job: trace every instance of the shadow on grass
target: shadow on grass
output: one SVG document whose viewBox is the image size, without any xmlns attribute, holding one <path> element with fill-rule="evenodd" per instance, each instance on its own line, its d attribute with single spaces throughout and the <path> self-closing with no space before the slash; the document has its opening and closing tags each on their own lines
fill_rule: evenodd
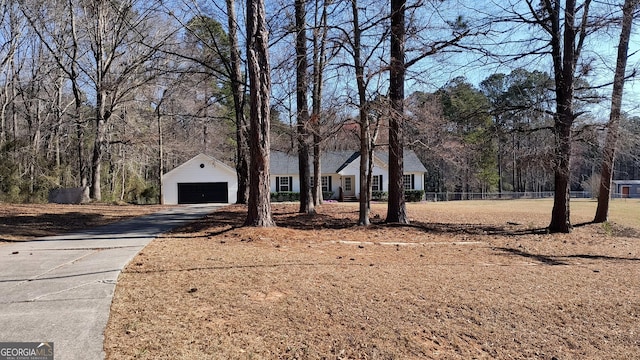
<svg viewBox="0 0 640 360">
<path fill-rule="evenodd" d="M 514 223 L 507 223 L 503 225 L 485 224 L 444 223 L 415 221 L 410 224 L 385 223 L 383 219 L 374 214 L 371 219 L 371 225 L 368 229 L 395 228 L 406 227 L 433 234 L 458 234 L 481 235 L 517 236 L 536 235 L 545 235 L 549 233 L 548 228 L 536 228 L 526 227 L 522 224 Z M 332 207 L 330 212 L 323 213 L 321 207 L 319 213 L 313 214 L 297 213 L 298 205 L 294 204 L 273 206 L 272 216 L 277 226 L 297 230 L 317 230 L 328 229 L 337 230 L 353 228 L 357 229 L 358 210 L 354 208 L 348 208 Z M 215 236 L 242 227 L 246 216 L 246 205 L 233 205 L 215 212 L 200 220 L 174 231 L 175 234 L 182 233 L 190 234 L 194 236 Z M 638 234 L 637 230 L 615 227 L 616 231 L 613 235 L 633 236 Z M 576 228 L 593 224 L 591 221 L 572 225 Z M 216 229 L 205 235 L 195 235 L 213 228 Z"/>
<path fill-rule="evenodd" d="M 567 260 L 570 259 L 582 259 L 591 260 L 636 262 L 640 261 L 640 258 L 626 257 L 620 257 L 603 255 L 583 254 L 566 255 L 560 256 L 537 254 L 531 253 L 517 249 L 503 247 L 499 247 L 494 250 L 500 251 L 507 255 L 522 257 L 533 260 L 545 265 L 557 266 L 558 265 L 571 265 Z"/>
<path fill-rule="evenodd" d="M 337 230 L 357 227 L 356 220 L 349 217 L 340 217 L 333 215 L 320 213 L 314 214 L 288 213 L 283 213 L 279 214 L 274 214 L 274 218 L 277 224 L 281 226 L 298 230 L 331 229 Z"/>
<path fill-rule="evenodd" d="M 390 228 L 403 227 L 411 228 L 434 234 L 455 234 L 459 233 L 479 235 L 515 235 L 548 234 L 547 228 L 519 229 L 509 226 L 500 226 L 480 224 L 444 223 L 431 223 L 416 221 L 409 224 L 391 223 L 384 222 L 384 219 L 372 217 L 370 229 L 390 227 Z M 301 230 L 328 229 L 335 229 L 358 228 L 357 224 L 358 210 L 352 210 L 350 211 L 344 211 L 333 214 L 325 214 L 319 213 L 314 215 L 291 212 L 274 212 L 273 216 L 278 226 Z"/>
<path fill-rule="evenodd" d="M 279 208 L 273 211 L 272 215 L 274 220 L 278 226 L 297 230 L 340 229 L 353 228 L 357 227 L 356 222 L 352 216 L 343 216 L 347 214 L 353 215 L 352 212 L 338 212 L 330 214 L 323 213 L 311 214 L 304 214 L 288 208 L 283 209 Z M 247 213 L 246 206 L 234 205 L 210 214 L 204 218 L 181 227 L 172 231 L 171 237 L 182 233 L 187 235 L 181 237 L 206 237 L 220 235 L 243 226 Z M 202 235 L 194 235 L 200 233 Z M 357 210 L 355 214 L 357 217 Z"/>
<path fill-rule="evenodd" d="M 495 249 L 501 251 L 510 255 L 522 257 L 537 261 L 543 264 L 548 265 L 555 265 L 553 266 L 562 265 L 569 265 L 567 262 L 559 260 L 557 256 L 548 256 L 546 255 L 529 253 L 521 250 L 510 248 L 500 247 Z"/>
<path fill-rule="evenodd" d="M 418 221 L 410 224 L 402 224 L 394 223 L 384 224 L 384 226 L 393 227 L 409 227 L 418 229 L 430 233 L 441 234 L 445 233 L 452 234 L 493 235 L 508 235 L 513 236 L 538 234 L 536 235 L 547 234 L 548 232 L 547 228 L 538 228 L 516 229 L 511 227 L 480 224 L 467 224 L 445 223 L 427 223 Z"/>
<path fill-rule="evenodd" d="M 357 228 L 358 209 L 334 209 L 329 213 L 306 214 L 297 212 L 297 206 L 288 205 L 283 207 L 274 207 L 272 215 L 277 226 L 297 230 L 317 230 L 328 229 L 337 230 L 353 228 Z M 547 228 L 522 229 L 517 227 L 518 224 L 509 224 L 501 226 L 478 224 L 444 223 L 430 223 L 417 221 L 410 224 L 386 223 L 380 218 L 373 215 L 369 229 L 405 227 L 436 234 L 462 234 L 485 235 L 515 235 L 547 234 Z M 246 215 L 246 206 L 234 205 L 215 212 L 202 219 L 189 224 L 173 231 L 172 238 L 181 233 L 186 235 L 180 237 L 204 237 L 220 235 L 243 226 Z"/>
<path fill-rule="evenodd" d="M 220 209 L 210 214 L 205 217 L 191 222 L 185 225 L 173 229 L 165 234 L 165 237 L 178 239 L 193 238 L 205 238 L 217 236 L 231 231 L 238 228 L 242 227 L 246 213 L 246 209 L 242 211 L 237 209 L 237 205 L 232 207 Z M 208 231 L 213 228 L 221 228 L 223 229 L 212 231 Z"/>
</svg>

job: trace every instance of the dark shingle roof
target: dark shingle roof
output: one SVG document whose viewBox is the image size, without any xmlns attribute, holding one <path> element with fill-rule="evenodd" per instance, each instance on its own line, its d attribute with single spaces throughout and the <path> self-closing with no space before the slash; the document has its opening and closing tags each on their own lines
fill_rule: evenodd
<svg viewBox="0 0 640 360">
<path fill-rule="evenodd" d="M 298 160 L 297 156 L 288 154 L 284 152 L 278 151 L 270 151 L 270 168 L 269 170 L 270 174 L 275 174 L 279 175 L 288 174 L 296 174 L 298 171 Z"/>
<path fill-rule="evenodd" d="M 359 157 L 359 152 L 348 150 L 346 151 L 330 151 L 324 152 L 321 159 L 321 163 L 322 173 L 336 173 L 340 172 L 343 168 L 347 166 L 353 161 Z"/>
<path fill-rule="evenodd" d="M 404 172 L 427 172 L 427 170 L 414 152 L 410 150 L 405 149 L 403 152 L 403 156 Z M 386 164 L 388 164 L 389 160 L 389 156 L 387 151 L 377 151 L 373 154 Z"/>
<path fill-rule="evenodd" d="M 359 157 L 359 151 L 348 150 L 346 151 L 327 151 L 322 153 L 321 166 L 321 173 L 326 174 L 337 173 Z M 271 151 L 270 156 L 270 173 L 279 175 L 286 174 L 296 174 L 298 171 L 298 161 L 297 154 L 290 154 L 279 151 Z M 426 169 L 413 151 L 409 150 L 404 150 L 404 172 L 426 172 Z M 388 165 L 388 153 L 385 151 L 377 151 L 373 153 L 377 158 Z M 312 169 L 312 162 L 310 166 Z"/>
</svg>

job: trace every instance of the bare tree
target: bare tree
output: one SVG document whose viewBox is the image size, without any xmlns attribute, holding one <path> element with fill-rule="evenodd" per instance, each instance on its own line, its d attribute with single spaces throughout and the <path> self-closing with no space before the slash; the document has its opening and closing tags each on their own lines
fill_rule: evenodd
<svg viewBox="0 0 640 360">
<path fill-rule="evenodd" d="M 312 190 L 313 202 L 316 206 L 321 204 L 323 200 L 321 181 L 321 160 L 322 152 L 321 119 L 324 73 L 327 60 L 326 52 L 328 28 L 327 24 L 329 0 L 323 1 L 322 6 L 318 6 L 319 1 L 317 0 L 314 15 L 313 42 L 313 71 L 312 100 L 312 112 L 310 122 L 313 134 L 313 179 Z"/>
<path fill-rule="evenodd" d="M 269 100 L 271 89 L 269 55 L 268 50 L 268 33 L 264 0 L 247 0 L 247 18 L 246 22 L 247 34 L 247 53 L 250 87 L 250 170 L 248 214 L 244 224 L 248 226 L 269 227 L 275 225 L 271 215 L 269 166 L 270 154 L 270 100 Z"/>
<path fill-rule="evenodd" d="M 30 24 L 42 43 L 50 53 L 55 63 L 70 82 L 73 97 L 74 111 L 70 114 L 74 119 L 77 140 L 76 147 L 76 153 L 78 160 L 78 185 L 87 190 L 88 180 L 87 165 L 85 161 L 85 129 L 86 123 L 83 108 L 85 96 L 80 79 L 80 42 L 76 6 L 73 0 L 69 0 L 61 3 L 61 9 L 50 9 L 55 11 L 44 11 L 38 12 L 35 4 L 23 4 L 21 11 Z M 48 14 L 52 14 L 52 18 L 44 18 L 40 14 Z M 48 6 L 44 2 L 41 6 Z M 88 198 L 88 193 L 84 195 Z"/>
<path fill-rule="evenodd" d="M 194 63 L 219 81 L 228 83 L 233 104 L 233 120 L 235 124 L 235 165 L 238 182 L 237 199 L 237 204 L 247 204 L 249 185 L 249 173 L 248 125 L 245 113 L 246 97 L 246 82 L 243 75 L 243 64 L 240 49 L 240 43 L 238 34 L 239 26 L 236 11 L 236 0 L 226 0 L 226 9 L 222 9 L 217 3 L 213 6 L 221 12 L 226 11 L 226 20 L 229 34 L 225 34 L 220 23 L 216 20 L 219 16 L 211 13 L 210 9 L 201 8 L 198 2 L 193 0 L 183 0 L 182 3 L 187 13 L 196 13 L 187 23 L 170 8 L 168 12 L 176 21 L 180 22 L 187 32 L 195 41 L 194 49 L 177 49 L 168 51 L 171 55 Z M 195 68 L 192 73 L 199 73 Z"/>
<path fill-rule="evenodd" d="M 404 165 L 403 153 L 405 144 L 403 129 L 405 125 L 404 95 L 404 88 L 407 69 L 417 64 L 428 57 L 451 51 L 459 51 L 470 47 L 461 44 L 464 39 L 482 33 L 482 27 L 471 29 L 461 16 L 452 21 L 444 18 L 434 19 L 434 24 L 429 23 L 420 25 L 414 22 L 416 17 L 421 17 L 418 12 L 430 11 L 436 14 L 435 18 L 442 17 L 436 5 L 430 10 L 426 10 L 424 1 L 408 5 L 406 0 L 392 0 L 390 20 L 391 26 L 390 43 L 389 82 L 389 97 L 391 109 L 389 116 L 389 192 L 386 222 L 408 223 L 405 204 L 403 179 Z M 406 59 L 407 27 L 411 29 L 413 46 L 410 50 L 411 55 L 410 59 Z M 406 24 L 406 15 L 408 7 L 412 10 L 409 14 L 412 21 Z M 434 33 L 433 36 L 417 35 Z M 436 30 L 437 26 L 443 29 Z"/>
<path fill-rule="evenodd" d="M 613 166 L 619 133 L 619 127 L 623 92 L 628 55 L 628 51 L 634 12 L 638 6 L 639 0 L 625 0 L 623 7 L 622 25 L 618 48 L 617 59 L 613 85 L 611 104 L 610 116 L 607 128 L 607 133 L 603 151 L 603 159 L 601 167 L 600 182 L 598 197 L 598 204 L 593 222 L 600 223 L 607 221 L 608 215 L 610 195 L 610 185 L 613 178 Z"/>
<path fill-rule="evenodd" d="M 83 1 L 81 9 L 86 18 L 84 22 L 90 45 L 90 62 L 83 64 L 84 70 L 90 80 L 95 92 L 95 136 L 91 166 L 91 180 L 90 195 L 92 199 L 98 201 L 102 199 L 101 186 L 102 162 L 105 149 L 108 123 L 112 115 L 123 105 L 129 101 L 134 90 L 152 79 L 153 73 L 147 71 L 147 67 L 164 42 L 171 35 L 165 33 L 160 29 L 154 28 L 154 18 L 156 2 L 144 2 L 145 6 L 135 0 L 117 2 L 102 1 Z M 172 29 L 165 29 L 172 33 Z M 155 36 L 151 37 L 152 30 Z"/>
<path fill-rule="evenodd" d="M 529 17 L 519 14 L 516 21 L 529 26 L 534 25 L 543 33 L 542 37 L 533 36 L 530 43 L 540 47 L 532 50 L 529 54 L 520 56 L 520 58 L 530 55 L 550 54 L 553 67 L 553 76 L 555 83 L 555 105 L 553 133 L 555 140 L 554 150 L 555 154 L 553 162 L 554 170 L 554 184 L 555 192 L 550 224 L 548 230 L 552 232 L 570 232 L 572 228 L 570 218 L 570 166 L 573 128 L 575 120 L 581 114 L 576 111 L 575 104 L 577 100 L 575 93 L 577 83 L 581 74 L 588 73 L 588 62 L 580 69 L 579 64 L 587 35 L 594 32 L 598 26 L 603 26 L 590 13 L 592 1 L 586 0 L 578 4 L 576 0 L 545 0 L 541 2 L 531 0 L 527 0 L 525 4 L 529 13 Z"/>
<path fill-rule="evenodd" d="M 309 157 L 309 114 L 307 100 L 307 90 L 308 86 L 307 75 L 307 66 L 308 68 L 307 53 L 306 18 L 306 0 L 295 0 L 296 45 L 296 103 L 297 113 L 296 120 L 298 151 L 299 172 L 300 186 L 300 207 L 299 212 L 304 213 L 315 213 L 314 204 L 311 191 Z"/>
<path fill-rule="evenodd" d="M 0 63 L 2 72 L 5 76 L 2 88 L 2 103 L 0 107 L 0 146 L 4 146 L 8 140 L 9 136 L 9 128 L 12 121 L 9 117 L 13 118 L 15 113 L 12 109 L 15 105 L 15 85 L 17 81 L 16 76 L 16 66 L 15 62 L 16 52 L 19 48 L 22 35 L 18 21 L 18 9 L 10 2 L 2 1 L 0 10 L 2 10 L 1 21 L 2 27 L 0 35 Z"/>
<path fill-rule="evenodd" d="M 554 116 L 555 154 L 555 164 L 554 176 L 555 190 L 551 221 L 549 228 L 549 232 L 562 232 L 567 233 L 571 231 L 569 190 L 570 190 L 570 163 L 572 128 L 576 115 L 574 111 L 574 86 L 576 66 L 586 37 L 588 33 L 588 14 L 590 7 L 590 0 L 586 0 L 581 6 L 577 5 L 575 0 L 566 0 L 563 13 L 561 0 L 543 0 L 546 21 L 539 18 L 540 24 L 548 33 L 550 38 L 554 72 L 556 99 L 556 112 Z M 582 10 L 582 22 L 575 18 L 579 16 L 578 10 Z M 532 12 L 536 16 L 541 16 L 536 12 Z"/>
<path fill-rule="evenodd" d="M 406 0 L 391 0 L 391 50 L 389 95 L 391 108 L 389 123 L 389 192 L 386 222 L 401 223 L 405 224 L 409 222 L 407 216 L 404 195 L 403 177 L 404 167 L 403 163 L 404 139 L 402 128 L 404 113 L 405 54 L 404 50 L 405 44 L 405 14 Z"/>
<path fill-rule="evenodd" d="M 245 85 L 242 74 L 242 67 L 237 30 L 238 26 L 235 8 L 235 0 L 226 0 L 229 32 L 228 34 L 230 54 L 229 58 L 230 76 L 235 113 L 236 125 L 236 169 L 238 181 L 237 204 L 247 204 L 249 185 L 248 168 L 249 170 L 249 157 L 247 145 L 248 128 L 247 121 L 244 111 L 245 103 Z"/>
<path fill-rule="evenodd" d="M 370 225 L 370 208 L 369 204 L 370 200 L 370 186 L 368 172 L 371 153 L 371 136 L 369 123 L 369 119 L 366 107 L 367 102 L 366 91 L 366 81 L 364 71 L 364 66 L 361 52 L 362 48 L 361 43 L 362 33 L 359 18 L 359 10 L 357 0 L 351 0 L 353 21 L 353 36 L 352 51 L 358 94 L 359 115 L 360 127 L 360 172 L 359 176 L 360 180 L 359 217 L 358 225 L 366 226 Z"/>
</svg>

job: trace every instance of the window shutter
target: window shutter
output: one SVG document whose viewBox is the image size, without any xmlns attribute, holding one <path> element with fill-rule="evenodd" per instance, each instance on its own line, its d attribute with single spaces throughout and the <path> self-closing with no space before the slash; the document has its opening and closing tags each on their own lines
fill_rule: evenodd
<svg viewBox="0 0 640 360">
<path fill-rule="evenodd" d="M 411 190 L 415 190 L 415 174 L 411 174 Z"/>
<path fill-rule="evenodd" d="M 384 191 L 383 182 L 383 175 L 379 175 L 379 189 L 380 191 Z"/>
<path fill-rule="evenodd" d="M 328 190 L 329 192 L 332 191 L 332 176 L 328 176 Z"/>
<path fill-rule="evenodd" d="M 280 190 L 280 180 L 279 182 L 280 178 L 279 177 L 275 177 L 276 185 L 276 192 L 279 192 Z"/>
<path fill-rule="evenodd" d="M 289 178 L 289 192 L 293 192 L 293 183 L 291 175 Z"/>
</svg>

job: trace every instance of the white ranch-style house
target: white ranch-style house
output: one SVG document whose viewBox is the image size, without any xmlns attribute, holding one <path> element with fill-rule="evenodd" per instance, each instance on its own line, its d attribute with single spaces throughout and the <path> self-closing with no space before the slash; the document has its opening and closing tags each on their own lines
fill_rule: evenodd
<svg viewBox="0 0 640 360">
<path fill-rule="evenodd" d="M 199 154 L 164 175 L 162 181 L 162 196 L 164 204 L 230 203 L 235 203 L 237 198 L 237 178 L 235 169 L 212 157 L 204 154 Z M 329 199 L 346 200 L 359 198 L 359 151 L 329 151 L 324 153 L 321 159 L 321 173 L 322 189 L 325 194 L 330 193 Z M 298 159 L 296 155 L 272 150 L 270 160 L 270 192 L 300 192 L 300 185 L 298 170 Z M 406 190 L 424 190 L 424 178 L 426 169 L 413 151 L 404 150 L 404 184 Z M 388 153 L 379 151 L 374 153 L 374 163 L 372 183 L 372 191 L 388 191 Z"/>
<path fill-rule="evenodd" d="M 360 189 L 359 171 L 360 153 L 356 151 L 327 151 L 322 154 L 321 161 L 321 183 L 323 193 L 331 193 L 330 199 L 356 199 L 360 197 L 359 187 Z M 271 192 L 300 192 L 300 186 L 297 154 L 289 154 L 277 151 L 271 151 L 270 170 Z M 426 169 L 413 151 L 404 150 L 404 186 L 406 190 L 424 190 L 424 178 Z M 374 155 L 372 185 L 372 191 L 388 191 L 389 186 L 388 165 L 388 152 L 376 151 Z"/>
</svg>

